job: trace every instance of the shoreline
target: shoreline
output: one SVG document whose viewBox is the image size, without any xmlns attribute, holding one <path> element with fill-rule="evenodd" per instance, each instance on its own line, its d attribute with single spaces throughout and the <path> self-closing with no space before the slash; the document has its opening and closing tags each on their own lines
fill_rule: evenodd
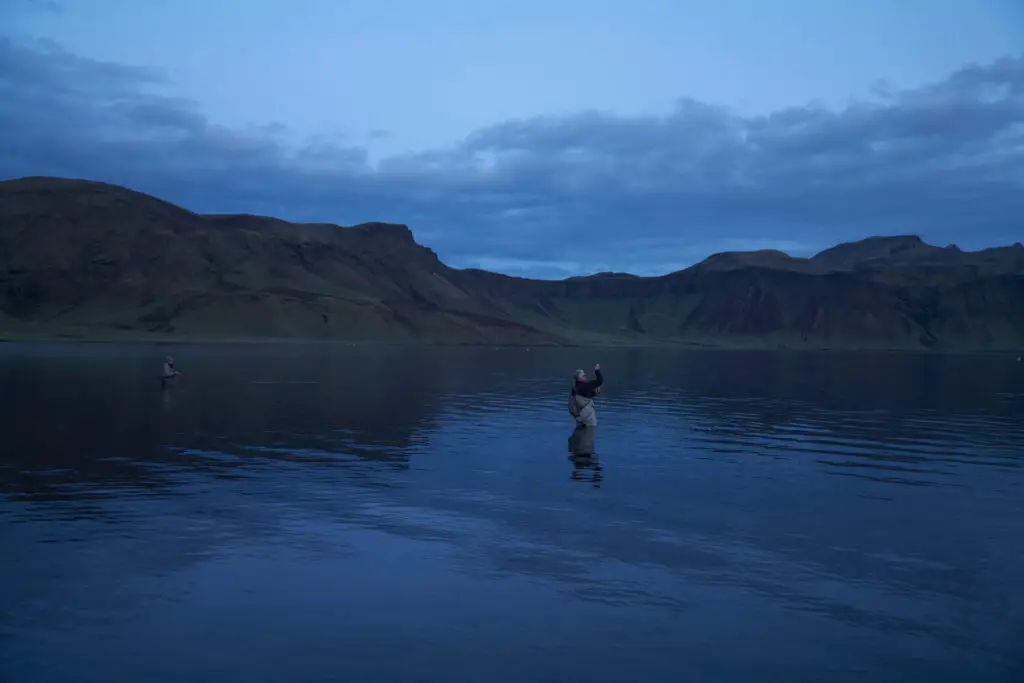
<svg viewBox="0 0 1024 683">
<path fill-rule="evenodd" d="M 834 352 L 907 353 L 937 355 L 1020 355 L 1024 350 L 1019 347 L 933 347 L 869 343 L 822 344 L 792 343 L 761 338 L 747 339 L 712 338 L 694 339 L 634 339 L 580 340 L 562 343 L 541 341 L 536 343 L 475 341 L 471 342 L 446 342 L 430 340 L 353 339 L 313 337 L 191 336 L 140 333 L 112 334 L 93 333 L 77 334 L 48 332 L 0 331 L 0 345 L 14 344 L 83 345 L 188 346 L 261 345 L 265 346 L 304 345 L 314 346 L 408 348 L 448 348 L 471 349 L 491 347 L 495 349 L 575 349 L 713 351 L 815 352 L 819 353 Z"/>
</svg>

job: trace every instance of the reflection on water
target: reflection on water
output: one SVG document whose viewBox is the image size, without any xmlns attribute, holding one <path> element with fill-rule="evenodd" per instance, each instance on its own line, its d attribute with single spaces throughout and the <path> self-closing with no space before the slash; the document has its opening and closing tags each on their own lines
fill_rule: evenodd
<svg viewBox="0 0 1024 683">
<path fill-rule="evenodd" d="M 601 468 L 598 455 L 595 453 L 588 455 L 572 455 L 568 457 L 572 463 L 573 467 L 571 475 L 571 479 L 575 481 L 590 481 L 595 488 L 600 488 L 600 483 L 602 479 Z"/>
<path fill-rule="evenodd" d="M 1009 681 L 1024 674 L 1024 365 L 1000 357 L 690 352 L 540 350 L 377 350 L 334 346 L 253 345 L 174 348 L 182 380 L 162 390 L 156 373 L 167 350 L 142 346 L 7 346 L 0 348 L 0 680 L 5 681 L 562 681 Z M 600 402 L 600 460 L 565 456 L 567 373 L 598 360 L 608 376 Z"/>
</svg>

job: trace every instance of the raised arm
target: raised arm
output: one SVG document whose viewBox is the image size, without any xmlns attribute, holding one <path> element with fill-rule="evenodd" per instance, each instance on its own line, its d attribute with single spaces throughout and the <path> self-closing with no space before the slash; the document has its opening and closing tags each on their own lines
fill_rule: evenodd
<svg viewBox="0 0 1024 683">
<path fill-rule="evenodd" d="M 592 391 L 603 385 L 604 378 L 598 363 L 594 367 L 594 372 L 595 378 L 585 383 L 586 390 Z"/>
</svg>

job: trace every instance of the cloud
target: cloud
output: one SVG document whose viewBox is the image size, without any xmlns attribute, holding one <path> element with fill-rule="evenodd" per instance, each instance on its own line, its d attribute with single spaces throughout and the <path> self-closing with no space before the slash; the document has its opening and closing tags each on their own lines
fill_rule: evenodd
<svg viewBox="0 0 1024 683">
<path fill-rule="evenodd" d="M 0 17 L 9 18 L 20 16 L 39 14 L 58 14 L 64 11 L 64 4 L 51 0 L 4 0 L 4 2 L 0 7 Z"/>
<path fill-rule="evenodd" d="M 717 250 L 781 246 L 791 253 L 805 254 L 839 241 L 875 234 L 916 232 L 936 242 L 965 241 L 968 245 L 1019 240 L 1024 199 L 1024 55 L 964 67 L 940 82 L 904 92 L 878 86 L 872 99 L 852 102 L 839 110 L 808 103 L 754 118 L 683 97 L 665 116 L 625 117 L 598 111 L 506 121 L 472 132 L 452 148 L 414 152 L 370 163 L 367 149 L 321 136 L 296 145 L 281 124 L 231 130 L 207 120 L 198 104 L 172 96 L 173 86 L 159 72 L 75 56 L 48 42 L 0 42 L 0 177 L 44 174 L 92 178 L 126 185 L 201 211 L 263 212 L 291 219 L 349 223 L 381 219 L 409 223 L 417 237 L 455 266 L 498 265 L 506 272 L 560 277 L 598 270 L 649 272 L 684 267 Z M 384 136 L 376 130 L 363 139 Z"/>
</svg>

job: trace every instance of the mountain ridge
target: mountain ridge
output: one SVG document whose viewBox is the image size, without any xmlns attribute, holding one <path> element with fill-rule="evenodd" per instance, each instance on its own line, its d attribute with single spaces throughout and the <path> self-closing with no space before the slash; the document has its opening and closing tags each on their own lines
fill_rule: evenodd
<svg viewBox="0 0 1024 683">
<path fill-rule="evenodd" d="M 289 338 L 412 343 L 497 344 L 661 344 L 744 345 L 798 348 L 852 348 L 1009 349 L 1024 346 L 1024 246 L 1018 244 L 975 251 L 929 245 L 915 235 L 871 237 L 830 247 L 807 259 L 776 251 L 722 252 L 684 269 L 654 277 L 608 272 L 549 281 L 447 266 L 429 247 L 418 244 L 408 225 L 371 222 L 354 226 L 291 222 L 272 217 L 243 214 L 201 214 L 128 188 L 87 180 L 29 177 L 0 182 L 0 335 L 87 338 L 133 334 L 183 338 Z"/>
</svg>

